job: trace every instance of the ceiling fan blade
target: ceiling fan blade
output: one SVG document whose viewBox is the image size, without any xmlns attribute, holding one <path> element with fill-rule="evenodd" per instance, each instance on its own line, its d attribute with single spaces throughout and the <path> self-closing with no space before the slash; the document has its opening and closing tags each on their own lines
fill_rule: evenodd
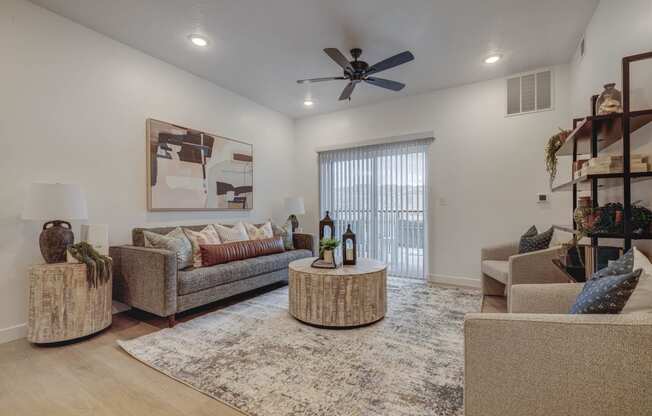
<svg viewBox="0 0 652 416">
<path fill-rule="evenodd" d="M 340 101 L 350 99 L 350 97 L 357 83 L 352 81 L 345 87 L 341 94 L 339 98 Z"/>
<path fill-rule="evenodd" d="M 388 89 L 395 91 L 401 91 L 405 86 L 405 84 L 398 82 L 390 80 L 379 78 L 374 78 L 370 77 L 363 80 L 372 85 Z"/>
<path fill-rule="evenodd" d="M 410 51 L 406 51 L 399 54 L 393 56 L 377 63 L 371 66 L 366 72 L 366 74 L 371 74 L 380 72 L 400 65 L 410 61 L 414 60 L 414 56 Z"/>
<path fill-rule="evenodd" d="M 297 80 L 297 83 L 301 84 L 327 81 L 336 80 L 343 80 L 348 78 L 342 77 L 323 77 L 321 78 L 305 79 L 301 80 Z"/>
<path fill-rule="evenodd" d="M 324 52 L 339 65 L 346 71 L 350 73 L 354 72 L 354 71 L 348 59 L 336 48 L 324 48 Z"/>
</svg>

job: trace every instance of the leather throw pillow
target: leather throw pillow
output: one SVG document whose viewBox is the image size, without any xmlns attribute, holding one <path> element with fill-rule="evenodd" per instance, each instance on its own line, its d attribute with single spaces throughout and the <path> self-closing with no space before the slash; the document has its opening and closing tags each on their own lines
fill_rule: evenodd
<svg viewBox="0 0 652 416">
<path fill-rule="evenodd" d="M 200 245 L 202 261 L 204 267 L 240 260 L 283 252 L 284 250 L 282 239 L 278 238 L 272 238 L 268 239 L 240 241 L 215 245 Z"/>
</svg>

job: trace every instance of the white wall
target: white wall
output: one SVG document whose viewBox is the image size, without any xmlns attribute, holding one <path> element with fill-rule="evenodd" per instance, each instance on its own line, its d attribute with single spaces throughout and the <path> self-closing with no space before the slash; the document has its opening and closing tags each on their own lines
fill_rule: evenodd
<svg viewBox="0 0 652 416">
<path fill-rule="evenodd" d="M 39 224 L 25 223 L 19 219 L 24 193 L 28 184 L 34 181 L 79 182 L 85 189 L 89 207 L 89 223 L 109 223 L 111 244 L 129 242 L 131 227 L 149 224 L 172 223 L 201 223 L 218 220 L 233 221 L 237 218 L 261 219 L 286 217 L 281 204 L 290 184 L 292 166 L 287 162 L 293 148 L 293 123 L 291 119 L 60 17 L 23 0 L 1 0 L 0 5 L 0 218 L 0 342 L 23 335 L 26 318 L 26 272 L 28 265 L 42 261 L 38 248 Z M 149 116 L 253 143 L 255 159 L 254 187 L 255 191 L 254 210 L 248 213 L 147 213 L 146 208 L 145 179 L 145 121 Z"/>
<path fill-rule="evenodd" d="M 592 18 L 585 31 L 585 55 L 580 59 L 578 51 L 570 64 L 571 109 L 573 117 L 583 117 L 590 114 L 590 97 L 601 92 L 605 83 L 615 82 L 618 88 L 622 90 L 622 57 L 652 51 L 652 0 L 602 0 L 596 9 Z M 636 71 L 637 75 L 644 74 L 645 77 L 636 79 L 634 85 L 633 105 L 652 107 L 652 66 L 647 66 L 647 71 Z"/>
<path fill-rule="evenodd" d="M 555 223 L 569 223 L 571 207 L 570 199 L 553 195 L 551 204 L 537 205 L 536 197 L 538 192 L 549 192 L 548 180 L 544 160 L 544 146 L 550 136 L 556 133 L 558 127 L 570 127 L 568 100 L 568 66 L 554 67 L 556 103 L 555 110 L 514 117 L 505 117 L 505 79 L 500 79 L 463 86 L 299 120 L 295 131 L 297 151 L 295 158 L 300 175 L 296 175 L 296 191 L 305 197 L 307 214 L 302 220 L 303 227 L 315 231 L 318 218 L 318 177 L 316 148 L 354 143 L 424 131 L 433 131 L 435 140 L 431 147 L 430 164 L 430 272 L 433 278 L 444 279 L 451 276 L 478 279 L 480 275 L 479 262 L 480 250 L 483 246 L 517 239 L 533 222 L 542 230 Z M 447 200 L 447 205 L 441 205 L 441 199 Z"/>
<path fill-rule="evenodd" d="M 652 51 L 652 0 L 601 0 L 585 32 L 585 53 L 582 58 L 577 51 L 570 65 L 570 91 L 571 109 L 573 117 L 584 117 L 590 114 L 590 97 L 603 91 L 603 85 L 613 81 L 622 92 L 622 58 L 628 56 Z M 631 109 L 636 110 L 652 108 L 652 59 L 631 64 Z M 652 156 L 652 123 L 631 135 L 632 152 Z M 647 208 L 652 209 L 652 183 L 649 181 L 632 184 L 632 201 L 641 200 Z M 622 201 L 622 188 L 615 188 L 601 194 L 600 205 L 610 201 Z M 622 155 L 622 142 L 618 141 L 604 151 Z M 636 245 L 644 250 L 652 251 L 652 241 L 637 241 Z"/>
</svg>

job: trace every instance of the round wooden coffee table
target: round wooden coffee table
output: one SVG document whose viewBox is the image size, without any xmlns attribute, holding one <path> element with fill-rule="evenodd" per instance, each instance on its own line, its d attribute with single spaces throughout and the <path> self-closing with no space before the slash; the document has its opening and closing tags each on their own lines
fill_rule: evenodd
<svg viewBox="0 0 652 416">
<path fill-rule="evenodd" d="M 387 309 L 386 294 L 386 265 L 378 261 L 359 257 L 355 266 L 341 266 L 335 269 L 326 269 L 314 268 L 310 265 L 316 258 L 307 258 L 294 261 L 289 266 L 289 311 L 292 316 L 301 321 L 312 325 L 328 327 L 351 327 L 365 325 L 378 321 L 384 317 Z"/>
</svg>

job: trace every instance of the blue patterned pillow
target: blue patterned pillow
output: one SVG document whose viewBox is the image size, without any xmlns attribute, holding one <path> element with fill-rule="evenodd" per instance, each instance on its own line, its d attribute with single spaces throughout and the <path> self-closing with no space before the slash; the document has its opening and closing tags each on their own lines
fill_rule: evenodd
<svg viewBox="0 0 652 416">
<path fill-rule="evenodd" d="M 637 285 L 643 269 L 639 269 L 635 271 L 619 275 L 610 275 L 592 278 L 586 282 L 570 311 L 571 314 L 617 314 L 621 312 Z"/>
<path fill-rule="evenodd" d="M 608 276 L 621 275 L 632 272 L 634 264 L 634 253 L 633 249 L 631 249 L 618 259 L 612 262 L 606 267 L 596 272 L 592 275 L 591 279 L 596 279 Z"/>
<path fill-rule="evenodd" d="M 546 249 L 549 247 L 553 234 L 554 230 L 552 227 L 546 231 L 540 234 L 536 234 L 536 229 L 533 225 L 521 238 L 519 245 L 519 254 L 522 254 Z M 530 234 L 533 229 L 535 231 L 535 235 Z"/>
<path fill-rule="evenodd" d="M 537 227 L 533 225 L 520 237 L 519 244 L 519 253 L 523 252 L 521 251 L 524 246 L 525 242 L 526 239 L 531 238 L 537 235 L 538 233 Z"/>
</svg>

